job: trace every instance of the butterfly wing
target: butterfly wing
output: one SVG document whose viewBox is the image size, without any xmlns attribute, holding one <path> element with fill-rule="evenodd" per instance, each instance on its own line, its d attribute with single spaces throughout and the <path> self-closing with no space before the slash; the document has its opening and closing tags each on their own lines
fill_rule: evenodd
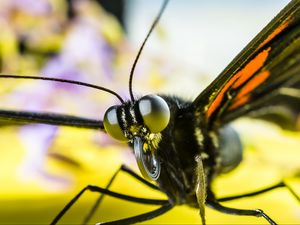
<svg viewBox="0 0 300 225">
<path fill-rule="evenodd" d="M 300 0 L 293 0 L 264 28 L 228 66 L 195 100 L 193 104 L 197 114 L 206 118 L 209 127 L 229 122 L 239 117 L 247 115 L 253 115 L 254 113 L 271 106 L 280 105 L 285 102 L 291 102 L 284 106 L 290 108 L 291 112 L 298 114 L 300 111 L 300 107 L 294 107 L 294 101 L 300 103 L 300 97 L 294 94 L 300 92 Z"/>
<path fill-rule="evenodd" d="M 266 103 L 267 107 L 262 107 L 252 112 L 248 113 L 248 116 L 269 121 L 275 123 L 284 129 L 293 130 L 300 130 L 300 83 L 297 83 L 294 85 L 286 87 L 282 87 L 278 90 L 277 94 L 272 94 L 268 99 Z"/>
</svg>

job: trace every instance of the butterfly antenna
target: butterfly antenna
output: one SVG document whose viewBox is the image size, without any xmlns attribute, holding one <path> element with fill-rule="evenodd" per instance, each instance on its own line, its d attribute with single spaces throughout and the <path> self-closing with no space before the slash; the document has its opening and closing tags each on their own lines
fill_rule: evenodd
<svg viewBox="0 0 300 225">
<path fill-rule="evenodd" d="M 62 83 L 66 83 L 75 84 L 75 85 L 88 87 L 104 91 L 113 95 L 119 99 L 121 103 L 124 103 L 124 101 L 121 96 L 120 96 L 115 92 L 109 89 L 105 88 L 104 87 L 91 84 L 78 81 L 63 79 L 56 78 L 50 77 L 38 77 L 34 76 L 12 75 L 8 75 L 0 74 L 0 78 L 4 78 L 21 79 L 27 79 L 42 80 L 58 82 Z"/>
<path fill-rule="evenodd" d="M 134 99 L 132 87 L 133 76 L 136 66 L 137 63 L 141 53 L 147 41 L 153 30 L 156 26 L 169 1 L 170 0 L 165 0 L 162 5 L 160 10 L 158 14 L 153 22 L 151 27 L 147 34 L 147 35 L 142 44 L 134 61 L 133 65 L 131 69 L 129 80 L 129 92 L 131 100 L 132 101 L 134 101 Z"/>
</svg>

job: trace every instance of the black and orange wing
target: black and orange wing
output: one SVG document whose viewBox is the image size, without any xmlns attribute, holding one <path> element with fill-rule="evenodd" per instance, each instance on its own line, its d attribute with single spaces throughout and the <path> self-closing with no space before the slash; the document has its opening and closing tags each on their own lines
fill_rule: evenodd
<svg viewBox="0 0 300 225">
<path fill-rule="evenodd" d="M 290 101 L 285 107 L 290 108 L 291 112 L 300 113 L 300 107 L 295 106 L 294 101 L 300 105 L 300 94 L 296 95 L 300 90 L 300 0 L 293 0 L 255 37 L 229 65 L 195 100 L 193 104 L 197 114 L 205 117 L 210 128 L 211 127 L 229 122 L 239 117 L 249 115 L 271 106 L 281 105 Z"/>
</svg>

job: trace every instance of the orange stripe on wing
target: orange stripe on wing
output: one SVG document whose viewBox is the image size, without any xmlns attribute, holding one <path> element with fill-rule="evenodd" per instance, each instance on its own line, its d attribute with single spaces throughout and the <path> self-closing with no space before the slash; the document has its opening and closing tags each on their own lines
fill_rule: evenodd
<svg viewBox="0 0 300 225">
<path fill-rule="evenodd" d="M 212 114 L 220 105 L 224 97 L 225 92 L 231 87 L 237 88 L 238 87 L 243 84 L 255 74 L 264 64 L 268 56 L 271 49 L 270 46 L 269 48 L 264 50 L 258 54 L 257 54 L 255 58 L 250 61 L 246 66 L 233 76 L 227 82 L 210 105 L 207 111 L 207 117 L 209 118 Z"/>
<path fill-rule="evenodd" d="M 292 21 L 292 17 L 290 16 L 286 18 L 272 33 L 259 45 L 259 48 L 263 46 L 270 41 L 284 30 Z"/>
<path fill-rule="evenodd" d="M 233 88 L 237 88 L 244 84 L 247 80 L 251 78 L 264 64 L 269 54 L 270 49 L 271 50 L 270 46 L 269 48 L 262 51 L 240 71 L 236 74 L 240 77 L 239 78 L 233 85 Z"/>
<path fill-rule="evenodd" d="M 237 77 L 236 75 L 232 77 L 225 85 L 220 92 L 216 97 L 209 107 L 207 111 L 207 117 L 210 117 L 211 115 L 220 105 L 224 96 L 224 94 L 229 88 L 236 80 L 237 78 L 238 80 L 238 75 Z"/>
<path fill-rule="evenodd" d="M 270 76 L 270 72 L 266 70 L 262 72 L 257 75 L 244 86 L 237 95 L 234 100 L 232 105 L 229 108 L 229 110 L 235 109 L 237 107 L 243 105 L 249 101 L 250 100 L 250 96 L 249 93 L 254 90 L 254 89 L 260 85 Z"/>
</svg>

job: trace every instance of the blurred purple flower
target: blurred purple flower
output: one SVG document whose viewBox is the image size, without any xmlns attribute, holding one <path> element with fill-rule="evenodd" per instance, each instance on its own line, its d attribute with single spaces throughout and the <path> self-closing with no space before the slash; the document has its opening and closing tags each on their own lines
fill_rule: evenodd
<svg viewBox="0 0 300 225">
<path fill-rule="evenodd" d="M 50 4 L 49 1 L 50 0 L 12 0 L 11 3 L 11 5 L 18 9 L 34 15 L 46 15 L 50 13 L 52 9 Z"/>
<path fill-rule="evenodd" d="M 46 63 L 45 67 L 41 70 L 42 75 L 56 78 L 72 80 L 83 81 L 84 76 L 78 70 L 74 64 L 70 59 L 66 62 L 65 58 L 60 55 L 54 57 Z M 79 86 L 62 83 L 58 82 L 54 82 L 51 84 L 53 88 L 51 92 L 56 90 L 54 89 L 58 88 L 63 89 L 71 91 L 72 90 L 77 90 Z"/>
<path fill-rule="evenodd" d="M 30 23 L 25 19 L 18 17 L 17 22 L 13 20 L 9 23 L 18 41 L 20 35 L 27 38 L 25 43 L 30 50 L 36 51 L 33 55 L 30 51 L 20 54 L 20 58 L 24 59 L 25 65 L 29 61 L 29 68 L 35 62 L 33 71 L 41 71 L 41 76 L 46 76 L 85 82 L 116 89 L 119 93 L 128 95 L 127 85 L 121 88 L 120 82 L 128 79 L 129 68 L 124 77 L 124 55 L 120 57 L 120 49 L 127 48 L 120 43 L 107 39 L 102 29 L 108 21 L 105 15 L 96 16 L 90 13 L 79 13 L 74 19 L 67 21 L 65 16 L 56 14 L 64 11 L 54 11 L 49 0 L 13 0 L 7 6 L 13 13 L 15 9 L 25 12 L 24 17 L 28 15 Z M 24 110 L 60 112 L 68 110 L 70 114 L 83 115 L 95 114 L 99 120 L 107 107 L 107 102 L 119 104 L 119 101 L 112 96 L 105 94 L 96 99 L 88 90 L 74 85 L 53 82 L 35 81 L 34 85 L 26 83 L 17 87 L 15 92 L 10 95 L 14 98 L 13 106 L 17 105 Z M 70 184 L 71 180 L 68 175 L 56 176 L 45 168 L 45 162 L 48 151 L 57 135 L 58 127 L 43 125 L 28 125 L 21 128 L 19 134 L 27 153 L 20 170 L 20 176 L 25 179 L 36 178 L 43 178 L 42 181 L 49 181 L 55 184 L 64 186 Z M 93 142 L 102 146 L 113 145 L 117 143 L 106 135 L 97 133 Z M 73 97 L 70 101 L 65 101 L 63 97 L 59 97 L 58 93 Z M 31 16 L 40 16 L 41 20 L 34 24 L 35 18 Z M 52 56 L 46 52 L 48 48 L 56 54 Z M 85 7 L 79 3 L 77 7 L 79 12 L 81 7 Z M 44 39 L 51 40 L 43 46 Z M 83 1 L 88 5 L 91 1 Z M 10 15 L 6 19 L 10 22 Z M 44 53 L 38 56 L 39 52 Z M 58 45 L 57 40 L 61 41 Z M 18 63 L 22 64 L 21 59 Z"/>
<path fill-rule="evenodd" d="M 70 177 L 65 174 L 60 176 L 54 175 L 45 170 L 45 166 L 46 162 L 48 149 L 51 145 L 53 141 L 57 131 L 57 127 L 44 125 L 38 124 L 40 125 L 31 125 L 25 126 L 20 129 L 19 134 L 21 140 L 24 146 L 27 151 L 27 153 L 23 162 L 19 169 L 19 174 L 18 174 L 21 179 L 26 181 L 38 178 L 43 178 L 51 182 L 51 187 L 48 188 L 53 189 L 53 185 L 62 188 L 68 187 L 71 183 Z"/>
<path fill-rule="evenodd" d="M 93 77 L 93 76 L 98 80 L 105 78 L 112 79 L 113 72 L 112 64 L 113 66 L 113 51 L 106 41 L 101 37 L 101 33 L 91 24 L 86 21 L 82 21 L 78 18 L 73 25 L 63 45 L 61 56 L 66 61 L 72 63 L 77 66 L 77 69 L 83 71 Z"/>
</svg>

